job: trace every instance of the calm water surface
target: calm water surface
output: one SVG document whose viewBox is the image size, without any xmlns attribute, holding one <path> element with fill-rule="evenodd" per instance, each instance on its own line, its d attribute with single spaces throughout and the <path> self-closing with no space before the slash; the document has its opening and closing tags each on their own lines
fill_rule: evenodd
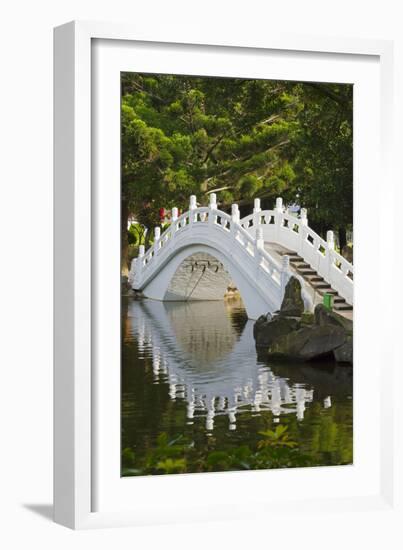
<svg viewBox="0 0 403 550">
<path fill-rule="evenodd" d="M 122 301 L 122 451 L 129 449 L 135 465 L 145 462 L 147 456 L 155 450 L 160 433 L 167 434 L 167 441 L 175 441 L 179 437 L 185 438 L 201 454 L 211 451 L 229 450 L 244 445 L 256 446 L 260 430 L 275 429 L 277 425 L 286 425 L 291 438 L 298 443 L 298 452 L 310 457 L 311 464 L 318 465 L 351 464 L 353 459 L 352 428 L 352 368 L 329 363 L 291 364 L 273 364 L 257 356 L 253 335 L 253 321 L 248 321 L 240 300 L 217 302 L 159 302 L 150 300 L 136 301 L 129 297 Z M 135 475 L 141 473 L 134 467 L 123 469 L 123 475 Z M 201 461 L 191 471 L 204 471 Z"/>
</svg>

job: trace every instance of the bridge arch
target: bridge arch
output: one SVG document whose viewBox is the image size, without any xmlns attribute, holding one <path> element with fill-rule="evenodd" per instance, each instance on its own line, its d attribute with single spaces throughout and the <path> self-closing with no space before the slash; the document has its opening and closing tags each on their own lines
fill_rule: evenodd
<svg viewBox="0 0 403 550">
<path fill-rule="evenodd" d="M 259 289 L 251 278 L 240 269 L 239 264 L 226 250 L 220 250 L 211 243 L 203 243 L 199 242 L 185 244 L 181 247 L 175 248 L 175 251 L 167 257 L 163 264 L 155 274 L 147 283 L 142 290 L 144 295 L 148 298 L 159 300 L 171 300 L 167 295 L 170 284 L 182 263 L 188 258 L 197 254 L 205 254 L 214 258 L 220 262 L 239 291 L 249 318 L 256 319 L 263 313 L 269 311 L 274 312 L 280 305 Z"/>
</svg>

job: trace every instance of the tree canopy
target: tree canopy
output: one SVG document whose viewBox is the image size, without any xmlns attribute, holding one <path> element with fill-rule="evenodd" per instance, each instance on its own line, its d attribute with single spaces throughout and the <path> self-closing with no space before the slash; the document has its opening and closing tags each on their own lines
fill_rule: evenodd
<svg viewBox="0 0 403 550">
<path fill-rule="evenodd" d="M 121 128 L 122 150 L 122 231 L 126 232 L 128 216 L 133 213 L 138 221 L 149 228 L 159 223 L 159 209 L 176 206 L 185 211 L 190 194 L 196 194 L 199 202 L 206 205 L 209 193 L 216 191 L 220 208 L 226 210 L 233 201 L 249 209 L 255 197 L 260 197 L 266 207 L 271 207 L 276 196 L 281 196 L 288 202 L 298 202 L 309 209 L 309 219 L 321 228 L 345 229 L 352 221 L 352 85 L 330 84 L 232 78 L 201 77 L 153 74 L 123 73 L 121 81 L 122 93 Z"/>
</svg>

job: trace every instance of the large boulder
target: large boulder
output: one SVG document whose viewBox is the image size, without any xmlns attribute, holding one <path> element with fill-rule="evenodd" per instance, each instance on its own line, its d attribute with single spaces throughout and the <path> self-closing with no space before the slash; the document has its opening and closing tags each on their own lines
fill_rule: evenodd
<svg viewBox="0 0 403 550">
<path fill-rule="evenodd" d="M 292 276 L 291 277 L 286 286 L 283 299 L 280 310 L 279 314 L 282 316 L 296 317 L 300 317 L 304 311 L 304 303 L 301 294 L 301 285 L 298 279 Z"/>
<path fill-rule="evenodd" d="M 253 330 L 257 349 L 260 356 L 264 354 L 274 360 L 280 360 L 309 361 L 314 359 L 333 355 L 337 362 L 353 364 L 353 322 L 333 311 L 327 310 L 323 304 L 317 305 L 313 314 L 304 312 L 300 284 L 293 276 L 288 283 L 281 309 L 275 316 L 268 314 L 259 318 L 256 322 Z"/>
<path fill-rule="evenodd" d="M 344 363 L 353 364 L 353 339 L 352 335 L 347 335 L 345 342 L 342 346 L 335 348 L 333 352 L 335 359 L 338 363 Z"/>
<path fill-rule="evenodd" d="M 273 318 L 264 316 L 261 316 L 256 322 L 253 329 L 254 333 L 255 341 L 257 347 L 266 347 L 270 345 L 281 337 L 298 330 L 301 324 L 299 320 L 295 318 L 283 317 L 279 315 Z"/>
<path fill-rule="evenodd" d="M 314 313 L 315 323 L 321 326 L 334 326 L 343 328 L 347 334 L 352 334 L 353 330 L 353 321 L 335 312 L 328 309 L 322 304 L 318 304 L 315 308 Z"/>
<path fill-rule="evenodd" d="M 283 334 L 278 338 L 272 341 L 267 348 L 267 353 L 269 358 L 280 360 L 290 360 L 307 361 L 325 356 L 331 354 L 335 348 L 342 346 L 345 342 L 345 332 L 341 327 L 312 325 L 298 330 L 291 331 L 287 334 Z"/>
</svg>

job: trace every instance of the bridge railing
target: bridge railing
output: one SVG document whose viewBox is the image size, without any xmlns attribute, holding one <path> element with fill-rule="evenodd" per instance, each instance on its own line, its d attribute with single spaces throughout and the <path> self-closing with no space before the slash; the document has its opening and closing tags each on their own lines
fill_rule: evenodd
<svg viewBox="0 0 403 550">
<path fill-rule="evenodd" d="M 243 260 L 239 259 L 240 263 L 248 259 L 256 270 L 261 270 L 268 276 L 270 283 L 277 291 L 279 303 L 281 303 L 284 288 L 289 276 L 287 258 L 282 263 L 273 258 L 264 248 L 263 235 L 258 231 L 256 235 L 251 235 L 240 223 L 238 205 L 233 205 L 231 215 L 217 209 L 214 194 L 210 199 L 210 207 L 196 207 L 195 196 L 191 197 L 189 210 L 178 217 L 176 208 L 172 211 L 172 223 L 161 235 L 159 227 L 155 228 L 154 242 L 146 253 L 142 244 L 139 248 L 139 257 L 133 261 L 129 277 L 129 281 L 139 288 L 153 275 L 159 264 L 174 246 L 176 241 L 190 231 L 197 230 L 201 228 L 215 232 L 222 232 L 222 237 L 219 237 L 220 241 L 230 252 L 234 252 L 236 259 L 240 258 L 240 251 L 247 255 Z"/>
<path fill-rule="evenodd" d="M 157 268 L 158 262 L 164 255 L 164 251 L 170 248 L 179 235 L 194 228 L 199 227 L 218 229 L 230 237 L 230 246 L 235 245 L 253 259 L 257 267 L 270 275 L 271 282 L 281 292 L 287 279 L 288 267 L 288 256 L 284 260 L 284 264 L 280 263 L 264 249 L 264 242 L 272 242 L 296 252 L 351 305 L 353 300 L 353 265 L 349 262 L 334 249 L 334 235 L 332 231 L 327 231 L 327 240 L 323 239 L 308 226 L 307 212 L 303 208 L 299 217 L 284 210 L 281 197 L 277 199 L 275 209 L 262 211 L 259 199 L 255 199 L 255 206 L 252 214 L 241 219 L 237 204 L 232 205 L 231 215 L 217 209 L 215 194 L 210 194 L 210 207 L 197 207 L 195 196 L 191 195 L 189 210 L 179 217 L 177 208 L 172 208 L 172 224 L 161 234 L 159 227 L 155 228 L 154 243 L 146 253 L 142 244 L 139 249 L 139 256 L 133 263 L 129 278 L 139 284 L 152 272 Z"/>
<path fill-rule="evenodd" d="M 348 303 L 353 304 L 353 278 L 354 270 L 353 265 L 334 249 L 334 231 L 327 231 L 327 240 L 322 239 L 308 224 L 307 211 L 303 208 L 299 217 L 284 210 L 281 198 L 277 198 L 275 210 L 260 210 L 260 200 L 255 198 L 255 205 L 253 213 L 241 219 L 240 223 L 243 228 L 251 234 L 255 234 L 258 227 L 262 228 L 264 241 L 275 243 L 296 252 L 332 286 Z"/>
</svg>

